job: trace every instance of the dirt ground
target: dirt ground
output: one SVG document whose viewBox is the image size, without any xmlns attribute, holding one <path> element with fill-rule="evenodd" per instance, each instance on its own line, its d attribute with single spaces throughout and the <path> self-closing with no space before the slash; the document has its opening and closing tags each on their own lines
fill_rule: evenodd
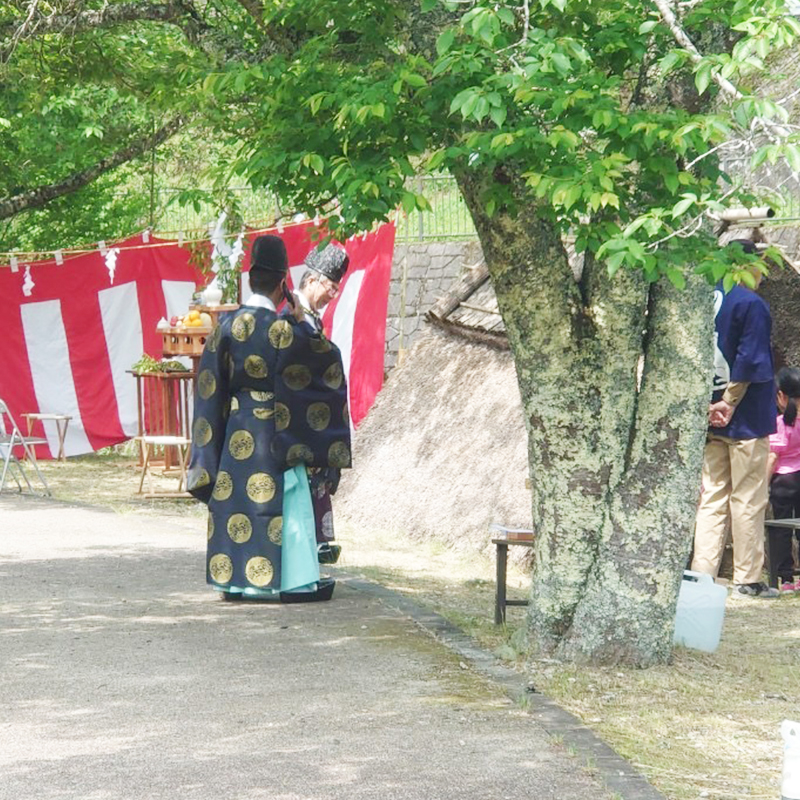
<svg viewBox="0 0 800 800">
<path fill-rule="evenodd" d="M 721 645 L 713 655 L 677 647 L 672 665 L 646 670 L 573 668 L 559 663 L 525 660 L 524 648 L 525 609 L 509 608 L 507 626 L 493 626 L 494 565 L 489 557 L 358 525 L 349 527 L 339 515 L 336 535 L 343 548 L 341 567 L 410 596 L 454 622 L 507 663 L 526 674 L 535 687 L 578 716 L 616 750 L 640 769 L 659 790 L 674 800 L 747 798 L 772 799 L 779 797 L 783 751 L 779 730 L 782 719 L 800 719 L 800 596 L 786 596 L 773 601 L 728 602 Z M 43 466 L 55 496 L 105 506 L 123 514 L 167 516 L 194 527 L 204 520 L 204 508 L 190 500 L 143 500 L 134 494 L 138 483 L 136 461 L 128 455 L 94 455 Z M 524 597 L 529 582 L 519 566 L 510 566 L 509 594 Z M 175 480 L 167 478 L 162 485 L 175 488 Z"/>
</svg>

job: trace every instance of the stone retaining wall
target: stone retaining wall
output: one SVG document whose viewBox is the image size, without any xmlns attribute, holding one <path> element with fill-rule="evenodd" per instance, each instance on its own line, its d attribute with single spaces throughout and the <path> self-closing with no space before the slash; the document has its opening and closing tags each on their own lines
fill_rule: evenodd
<svg viewBox="0 0 800 800">
<path fill-rule="evenodd" d="M 424 315 L 466 270 L 481 262 L 483 258 L 480 246 L 477 240 L 464 241 L 399 244 L 395 247 L 387 315 L 385 368 L 389 370 L 403 357 L 401 353 L 408 350 L 424 326 Z"/>
</svg>

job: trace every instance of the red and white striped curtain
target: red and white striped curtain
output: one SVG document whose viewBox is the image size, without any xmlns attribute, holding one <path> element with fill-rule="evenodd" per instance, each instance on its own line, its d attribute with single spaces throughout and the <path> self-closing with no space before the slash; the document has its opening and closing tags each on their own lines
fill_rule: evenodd
<svg viewBox="0 0 800 800">
<path fill-rule="evenodd" d="M 210 280 L 191 265 L 189 252 L 176 244 L 138 236 L 112 245 L 118 249 L 113 282 L 100 251 L 64 259 L 63 266 L 51 261 L 29 264 L 33 286 L 28 297 L 23 292 L 24 266 L 17 272 L 0 268 L 0 297 L 2 301 L 3 347 L 0 356 L 0 394 L 19 423 L 23 412 L 61 413 L 71 415 L 65 446 L 66 455 L 82 454 L 124 441 L 138 432 L 138 418 L 135 380 L 128 371 L 144 352 L 160 358 L 162 341 L 156 328 L 159 318 L 185 313 L 195 290 Z M 365 416 L 382 384 L 387 300 L 394 242 L 394 226 L 386 225 L 374 232 L 345 242 L 351 263 L 338 295 L 322 315 L 326 330 L 342 351 L 349 382 L 351 419 L 356 426 Z M 299 280 L 305 256 L 314 244 L 315 224 L 289 225 L 281 234 L 287 246 L 293 280 Z M 57 452 L 56 431 L 46 429 L 51 456 Z M 249 270 L 249 246 L 242 269 Z"/>
</svg>

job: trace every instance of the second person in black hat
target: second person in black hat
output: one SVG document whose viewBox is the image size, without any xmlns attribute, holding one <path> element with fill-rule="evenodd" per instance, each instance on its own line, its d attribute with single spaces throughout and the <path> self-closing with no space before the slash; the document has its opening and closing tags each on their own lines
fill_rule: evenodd
<svg viewBox="0 0 800 800">
<path fill-rule="evenodd" d="M 349 266 L 349 256 L 343 247 L 331 243 L 322 249 L 312 248 L 304 262 L 306 269 L 300 280 L 297 297 L 305 313 L 305 320 L 315 331 L 322 333 L 323 328 L 321 316 L 324 309 L 338 294 L 339 288 Z M 333 468 L 311 470 L 310 477 L 320 563 L 337 563 L 342 548 L 335 543 L 331 497 L 339 486 L 340 470 Z"/>
</svg>

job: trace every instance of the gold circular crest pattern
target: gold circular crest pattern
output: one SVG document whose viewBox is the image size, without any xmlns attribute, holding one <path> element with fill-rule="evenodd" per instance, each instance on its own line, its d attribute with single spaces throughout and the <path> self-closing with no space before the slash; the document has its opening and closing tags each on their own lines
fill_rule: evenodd
<svg viewBox="0 0 800 800">
<path fill-rule="evenodd" d="M 207 339 L 206 344 L 206 349 L 213 353 L 216 353 L 222 334 L 222 329 L 218 324 L 213 330 L 211 334 Z"/>
<path fill-rule="evenodd" d="M 227 524 L 227 531 L 231 540 L 236 543 L 242 543 L 246 542 L 251 538 L 253 529 L 250 519 L 245 514 L 239 513 L 235 513 L 229 518 Z"/>
<path fill-rule="evenodd" d="M 294 466 L 302 462 L 310 465 L 314 459 L 313 451 L 306 444 L 294 444 L 287 450 L 286 461 L 290 466 Z"/>
<path fill-rule="evenodd" d="M 224 584 L 230 582 L 233 575 L 233 563 L 229 556 L 225 554 L 216 554 L 209 559 L 209 572 L 213 580 L 217 583 Z"/>
<path fill-rule="evenodd" d="M 261 356 L 255 355 L 250 355 L 245 358 L 244 365 L 244 369 L 248 376 L 257 379 L 267 378 L 268 370 L 266 362 Z"/>
<path fill-rule="evenodd" d="M 252 413 L 254 417 L 260 420 L 266 420 L 272 418 L 274 415 L 274 409 L 270 408 L 254 408 Z"/>
<path fill-rule="evenodd" d="M 276 401 L 274 408 L 275 420 L 275 425 L 276 431 L 281 431 L 289 427 L 291 417 L 289 409 L 286 405 Z"/>
<path fill-rule="evenodd" d="M 215 529 L 213 516 L 210 512 L 208 515 L 207 530 L 207 538 L 209 541 L 213 537 Z"/>
<path fill-rule="evenodd" d="M 268 539 L 273 543 L 277 545 L 282 545 L 282 532 L 283 520 L 282 516 L 272 517 L 268 525 L 267 532 Z"/>
<path fill-rule="evenodd" d="M 205 418 L 201 416 L 196 419 L 193 424 L 193 438 L 194 444 L 200 447 L 206 446 L 212 439 L 213 433 L 211 426 Z"/>
<path fill-rule="evenodd" d="M 312 382 L 312 376 L 308 366 L 301 364 L 294 364 L 286 367 L 283 371 L 282 376 L 283 380 L 287 387 L 295 391 L 299 391 L 304 389 Z"/>
<path fill-rule="evenodd" d="M 231 332 L 233 336 L 237 341 L 242 342 L 246 341 L 254 332 L 256 322 L 253 314 L 245 312 L 235 318 L 231 326 Z"/>
<path fill-rule="evenodd" d="M 276 490 L 275 480 L 268 473 L 255 473 L 248 478 L 246 486 L 246 492 L 248 496 L 253 502 L 260 503 L 267 503 L 274 497 Z"/>
<path fill-rule="evenodd" d="M 200 372 L 197 381 L 198 393 L 202 399 L 207 400 L 213 395 L 216 390 L 216 380 L 213 373 L 209 369 L 205 369 Z"/>
<path fill-rule="evenodd" d="M 249 393 L 253 401 L 260 402 L 266 402 L 270 401 L 274 399 L 274 393 L 256 390 L 251 390 Z"/>
<path fill-rule="evenodd" d="M 322 354 L 330 352 L 332 348 L 331 342 L 326 338 L 324 334 L 320 334 L 320 337 L 312 337 L 310 340 L 310 347 L 313 352 L 320 354 Z"/>
<path fill-rule="evenodd" d="M 335 362 L 326 369 L 323 375 L 323 382 L 330 388 L 336 390 L 342 385 L 343 377 L 342 367 L 340 363 Z"/>
<path fill-rule="evenodd" d="M 294 336 L 291 324 L 286 320 L 277 320 L 269 327 L 268 337 L 271 344 L 277 349 L 284 349 L 288 347 L 292 344 Z"/>
<path fill-rule="evenodd" d="M 255 586 L 260 587 L 268 586 L 272 580 L 274 573 L 274 569 L 272 563 L 265 557 L 258 556 L 248 560 L 245 567 L 245 575 L 248 581 Z"/>
<path fill-rule="evenodd" d="M 221 471 L 217 474 L 217 478 L 212 495 L 215 500 L 222 501 L 227 500 L 231 495 L 233 491 L 233 483 L 231 475 L 227 472 Z"/>
<path fill-rule="evenodd" d="M 210 476 L 206 469 L 201 468 L 189 474 L 189 486 L 193 489 L 201 488 L 210 484 Z"/>
<path fill-rule="evenodd" d="M 306 414 L 307 421 L 312 430 L 319 431 L 325 430 L 329 426 L 331 418 L 331 409 L 325 402 L 316 402 L 309 405 Z"/>
<path fill-rule="evenodd" d="M 343 441 L 337 441 L 330 445 L 328 452 L 328 460 L 331 467 L 345 468 L 349 466 L 351 461 L 351 455 L 348 447 Z"/>
<path fill-rule="evenodd" d="M 240 461 L 245 460 L 251 457 L 255 449 L 255 441 L 253 436 L 249 431 L 243 430 L 238 430 L 231 435 L 229 442 L 229 451 L 234 458 Z"/>
<path fill-rule="evenodd" d="M 230 411 L 235 412 L 239 410 L 239 402 L 238 397 L 234 396 L 230 398 Z"/>
</svg>

